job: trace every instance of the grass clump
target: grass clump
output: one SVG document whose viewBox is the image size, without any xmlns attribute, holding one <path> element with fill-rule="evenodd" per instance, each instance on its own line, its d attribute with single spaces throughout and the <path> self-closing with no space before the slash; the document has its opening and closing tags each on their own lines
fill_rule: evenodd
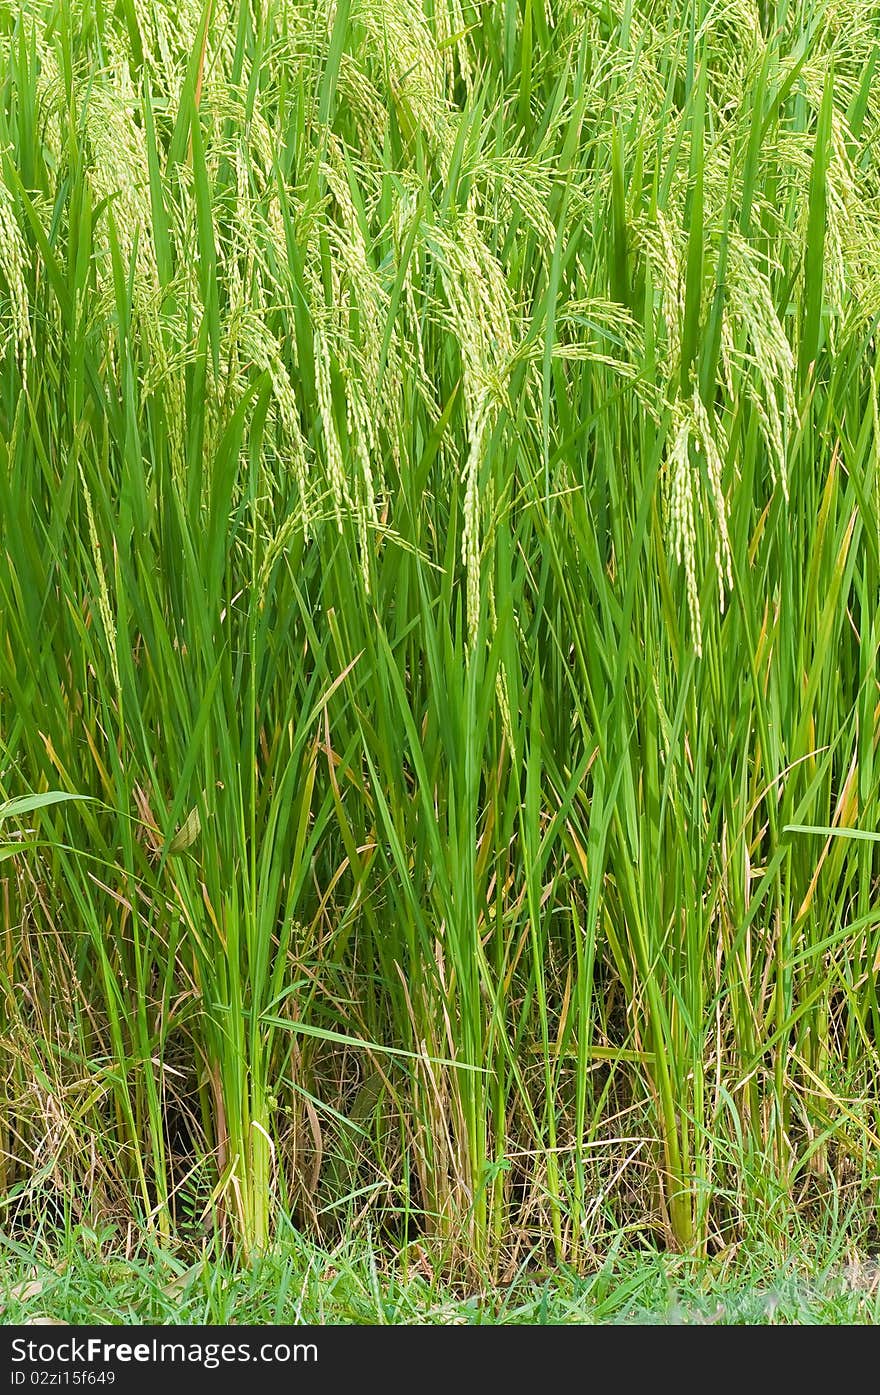
<svg viewBox="0 0 880 1395">
<path fill-rule="evenodd" d="M 15 1248 L 5 1254 L 0 1306 L 4 1323 L 64 1322 L 81 1325 L 124 1324 L 236 1326 L 306 1324 L 453 1326 L 534 1325 L 874 1325 L 880 1317 L 880 1268 L 825 1218 L 786 1258 L 772 1241 L 737 1247 L 708 1261 L 632 1244 L 620 1235 L 587 1272 L 577 1275 L 563 1267 L 542 1272 L 525 1266 L 503 1283 L 481 1281 L 453 1285 L 433 1270 L 419 1246 L 393 1261 L 373 1248 L 368 1236 L 351 1237 L 327 1251 L 282 1226 L 271 1251 L 243 1264 L 212 1243 L 184 1258 L 147 1241 L 137 1254 L 122 1254 L 118 1236 L 77 1227 L 48 1247 Z"/>
<path fill-rule="evenodd" d="M 383 0 L 90 3 L 32 0 L 0 7 L 0 793 L 3 797 L 0 1150 L 4 1229 L 16 1235 L 47 1208 L 93 1231 L 136 1224 L 165 1247 L 212 1233 L 257 1257 L 289 1221 L 330 1251 L 353 1224 L 397 1249 L 422 1241 L 452 1273 L 515 1274 L 526 1260 L 583 1268 L 621 1232 L 703 1257 L 836 1205 L 873 1209 L 877 1183 L 877 841 L 877 784 L 880 497 L 877 61 L 880 7 L 874 0 L 594 4 L 589 0 Z M 87 800 L 13 804 L 54 790 Z"/>
</svg>

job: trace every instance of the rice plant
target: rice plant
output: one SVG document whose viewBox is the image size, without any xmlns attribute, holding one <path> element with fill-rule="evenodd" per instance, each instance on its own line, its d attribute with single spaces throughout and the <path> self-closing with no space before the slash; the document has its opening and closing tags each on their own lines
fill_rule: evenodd
<svg viewBox="0 0 880 1395">
<path fill-rule="evenodd" d="M 317 0 L 0 0 L 0 1042 L 0 1225 L 14 1232 L 47 1200 L 78 1223 L 130 1225 L 186 1245 L 208 1228 L 247 1257 L 268 1249 L 282 1219 L 322 1240 L 367 1223 L 395 1248 L 424 1244 L 441 1265 L 501 1275 L 535 1255 L 582 1266 L 621 1230 L 702 1254 L 762 1229 L 780 1240 L 816 1206 L 874 1205 L 878 1176 L 878 858 L 880 646 L 880 150 L 879 0 Z"/>
</svg>

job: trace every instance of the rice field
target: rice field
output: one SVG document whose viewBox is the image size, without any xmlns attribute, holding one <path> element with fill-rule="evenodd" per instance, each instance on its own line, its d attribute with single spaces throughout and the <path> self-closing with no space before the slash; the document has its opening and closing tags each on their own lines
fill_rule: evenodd
<svg viewBox="0 0 880 1395">
<path fill-rule="evenodd" d="M 0 0 L 0 1230 L 14 1239 L 74 1226 L 187 1254 L 210 1242 L 254 1264 L 289 1230 L 327 1248 L 357 1234 L 446 1276 L 507 1277 L 528 1265 L 588 1274 L 620 1243 L 713 1257 L 762 1237 L 782 1252 L 819 1217 L 870 1243 L 880 1178 L 880 751 L 880 0 L 18 0 Z"/>
</svg>

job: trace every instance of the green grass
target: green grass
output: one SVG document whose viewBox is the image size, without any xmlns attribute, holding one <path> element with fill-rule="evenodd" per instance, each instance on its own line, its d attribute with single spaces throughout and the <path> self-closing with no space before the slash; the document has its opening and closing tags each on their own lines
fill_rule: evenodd
<svg viewBox="0 0 880 1395">
<path fill-rule="evenodd" d="M 78 1324 L 239 1325 L 312 1324 L 504 1325 L 615 1324 L 749 1325 L 872 1325 L 880 1319 L 880 1271 L 876 1261 L 841 1248 L 840 1237 L 814 1236 L 786 1260 L 773 1246 L 734 1252 L 706 1262 L 615 1243 L 604 1260 L 586 1273 L 523 1271 L 501 1283 L 451 1288 L 430 1271 L 423 1251 L 413 1251 L 408 1267 L 390 1267 L 362 1240 L 350 1241 L 328 1252 L 287 1234 L 272 1252 L 243 1267 L 209 1248 L 186 1262 L 152 1245 L 138 1258 L 122 1259 L 104 1237 L 79 1229 L 51 1259 L 22 1251 L 4 1256 L 0 1311 L 3 1323 L 33 1323 L 39 1318 Z"/>
<path fill-rule="evenodd" d="M 524 1262 L 586 1274 L 624 1232 L 635 1255 L 663 1247 L 700 1259 L 760 1240 L 780 1253 L 825 1210 L 873 1216 L 878 1188 L 878 861 L 880 814 L 880 382 L 875 339 L 880 308 L 880 117 L 871 83 L 880 49 L 878 0 L 624 0 L 341 0 L 323 2 L 31 0 L 0 6 L 0 1187 L 3 1231 L 17 1241 L 47 1208 L 92 1231 L 129 1225 L 169 1252 L 197 1251 L 205 1226 L 255 1264 L 290 1227 L 333 1254 L 353 1227 L 371 1226 L 381 1254 L 424 1243 L 439 1274 L 501 1280 Z"/>
</svg>

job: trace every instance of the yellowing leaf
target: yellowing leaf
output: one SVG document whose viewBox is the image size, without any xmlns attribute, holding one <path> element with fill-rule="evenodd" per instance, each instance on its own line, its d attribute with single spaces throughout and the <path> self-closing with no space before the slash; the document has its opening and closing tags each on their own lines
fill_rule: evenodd
<svg viewBox="0 0 880 1395">
<path fill-rule="evenodd" d="M 168 850 L 170 855 L 179 854 L 191 847 L 198 837 L 201 831 L 200 819 L 197 807 L 193 807 L 183 824 L 170 843 Z"/>
</svg>

